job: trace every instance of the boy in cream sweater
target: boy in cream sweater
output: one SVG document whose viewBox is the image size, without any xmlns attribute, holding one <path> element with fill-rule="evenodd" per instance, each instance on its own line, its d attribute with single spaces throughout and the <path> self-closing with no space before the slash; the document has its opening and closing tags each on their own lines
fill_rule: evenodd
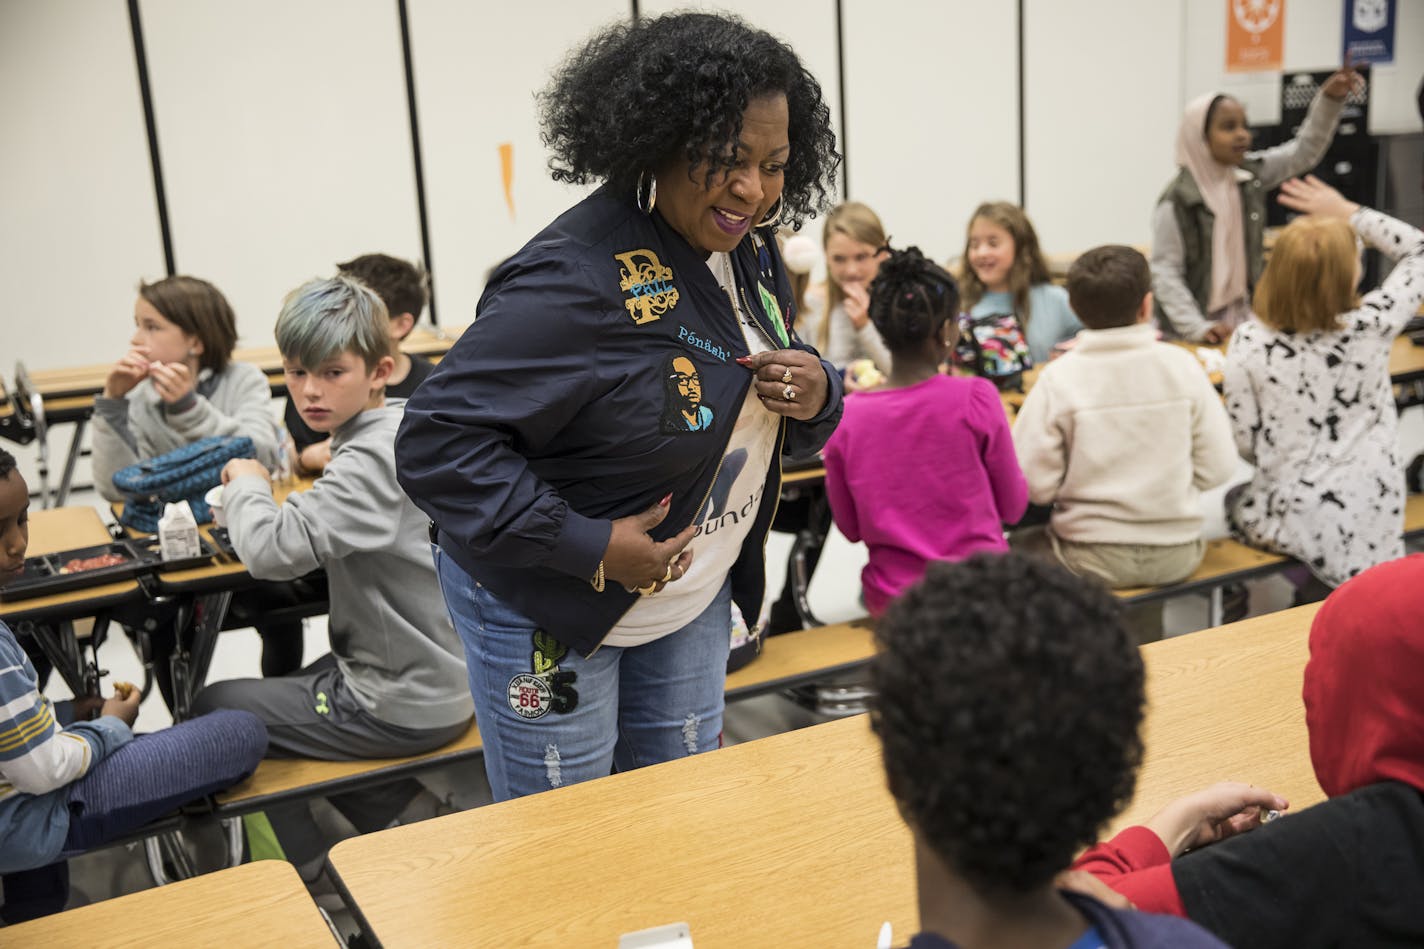
<svg viewBox="0 0 1424 949">
<path fill-rule="evenodd" d="M 1201 491 L 1223 484 L 1234 472 L 1237 457 L 1227 412 L 1197 360 L 1186 349 L 1157 340 L 1152 318 L 1151 276 L 1146 258 L 1128 246 L 1108 245 L 1085 252 L 1070 269 L 1067 287 L 1072 308 L 1085 326 L 1072 351 L 1044 367 L 1015 421 L 1013 439 L 1032 503 L 1054 505 L 1046 537 L 1058 559 L 1077 574 L 1094 576 L 1113 588 L 1177 582 L 1194 572 L 1204 553 L 1198 498 Z"/>
</svg>

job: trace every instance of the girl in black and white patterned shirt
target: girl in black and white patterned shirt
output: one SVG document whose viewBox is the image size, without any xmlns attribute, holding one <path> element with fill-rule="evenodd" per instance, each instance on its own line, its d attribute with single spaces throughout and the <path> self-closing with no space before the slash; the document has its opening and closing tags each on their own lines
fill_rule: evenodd
<svg viewBox="0 0 1424 949">
<path fill-rule="evenodd" d="M 1299 557 L 1322 582 L 1334 587 L 1367 567 L 1403 556 L 1404 474 L 1397 442 L 1396 414 L 1388 367 L 1391 344 L 1424 299 L 1424 231 L 1349 201 L 1315 177 L 1285 182 L 1280 199 L 1285 206 L 1307 213 L 1283 230 L 1253 300 L 1256 318 L 1236 329 L 1227 357 L 1223 383 L 1238 449 L 1257 468 L 1250 482 L 1227 501 L 1233 529 L 1248 543 Z M 1356 303 L 1355 290 L 1360 274 L 1355 235 L 1398 262 L 1382 286 Z"/>
</svg>

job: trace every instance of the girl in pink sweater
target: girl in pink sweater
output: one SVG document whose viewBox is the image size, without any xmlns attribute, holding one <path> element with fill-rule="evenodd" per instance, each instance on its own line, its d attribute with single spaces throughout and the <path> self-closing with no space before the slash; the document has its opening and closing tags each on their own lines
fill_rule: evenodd
<svg viewBox="0 0 1424 949">
<path fill-rule="evenodd" d="M 1028 492 L 1016 458 L 1005 413 L 994 385 L 984 379 L 950 377 L 939 372 L 955 343 L 959 293 L 953 277 L 913 248 L 889 253 L 870 289 L 869 316 L 892 355 L 887 386 L 847 398 L 842 422 L 824 449 L 827 491 L 835 523 L 847 539 L 866 543 L 870 559 L 862 574 L 865 606 L 876 616 L 892 598 L 921 577 L 929 561 L 962 559 L 982 551 L 1007 551 L 1002 524 L 1015 522 L 1024 514 Z"/>
</svg>

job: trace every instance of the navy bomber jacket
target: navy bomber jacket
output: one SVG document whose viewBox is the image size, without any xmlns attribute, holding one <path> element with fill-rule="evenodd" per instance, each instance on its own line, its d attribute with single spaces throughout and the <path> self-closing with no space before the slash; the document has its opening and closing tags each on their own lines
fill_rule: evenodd
<svg viewBox="0 0 1424 949">
<path fill-rule="evenodd" d="M 612 581 L 599 593 L 590 583 L 606 548 L 613 519 L 644 511 L 671 491 L 670 513 L 652 534 L 662 541 L 699 519 L 731 516 L 717 509 L 712 487 L 753 373 L 734 361 L 748 351 L 731 305 L 701 256 L 656 213 L 649 215 L 604 187 L 571 208 L 497 269 L 480 300 L 475 321 L 408 402 L 396 443 L 398 478 L 405 491 L 433 521 L 437 543 L 473 578 L 566 644 L 588 655 L 638 598 Z M 793 298 L 773 237 L 749 234 L 731 254 L 744 309 L 774 341 L 780 337 L 778 313 L 792 316 Z M 731 574 L 733 598 L 747 617 L 759 616 L 765 586 L 764 542 L 777 504 L 764 502 Z M 777 455 L 804 455 L 819 450 L 835 428 L 843 409 L 840 377 L 826 361 L 829 400 L 810 422 L 783 421 Z M 702 385 L 691 424 L 672 377 L 685 371 L 689 359 Z M 780 464 L 769 470 L 763 498 L 779 495 Z M 792 336 L 790 346 L 814 352 Z"/>
</svg>

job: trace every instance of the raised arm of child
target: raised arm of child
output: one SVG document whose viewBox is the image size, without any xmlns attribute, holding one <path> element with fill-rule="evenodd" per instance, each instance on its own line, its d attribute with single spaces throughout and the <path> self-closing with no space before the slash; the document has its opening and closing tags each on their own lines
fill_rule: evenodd
<svg viewBox="0 0 1424 949">
<path fill-rule="evenodd" d="M 1323 83 L 1311 103 L 1297 135 L 1288 142 L 1247 155 L 1262 162 L 1259 175 L 1263 188 L 1274 188 L 1286 179 L 1302 173 L 1316 166 L 1324 156 L 1334 137 L 1345 101 L 1351 91 L 1364 89 L 1364 78 L 1347 62 Z"/>
<path fill-rule="evenodd" d="M 1367 295 L 1346 320 L 1352 327 L 1367 331 L 1379 331 L 1390 337 L 1397 335 L 1415 314 L 1424 298 L 1424 231 L 1409 224 L 1344 198 L 1338 191 L 1314 176 L 1283 182 L 1279 202 L 1292 209 L 1316 216 L 1336 218 L 1349 221 L 1361 239 L 1397 263 L 1381 286 Z"/>
</svg>

